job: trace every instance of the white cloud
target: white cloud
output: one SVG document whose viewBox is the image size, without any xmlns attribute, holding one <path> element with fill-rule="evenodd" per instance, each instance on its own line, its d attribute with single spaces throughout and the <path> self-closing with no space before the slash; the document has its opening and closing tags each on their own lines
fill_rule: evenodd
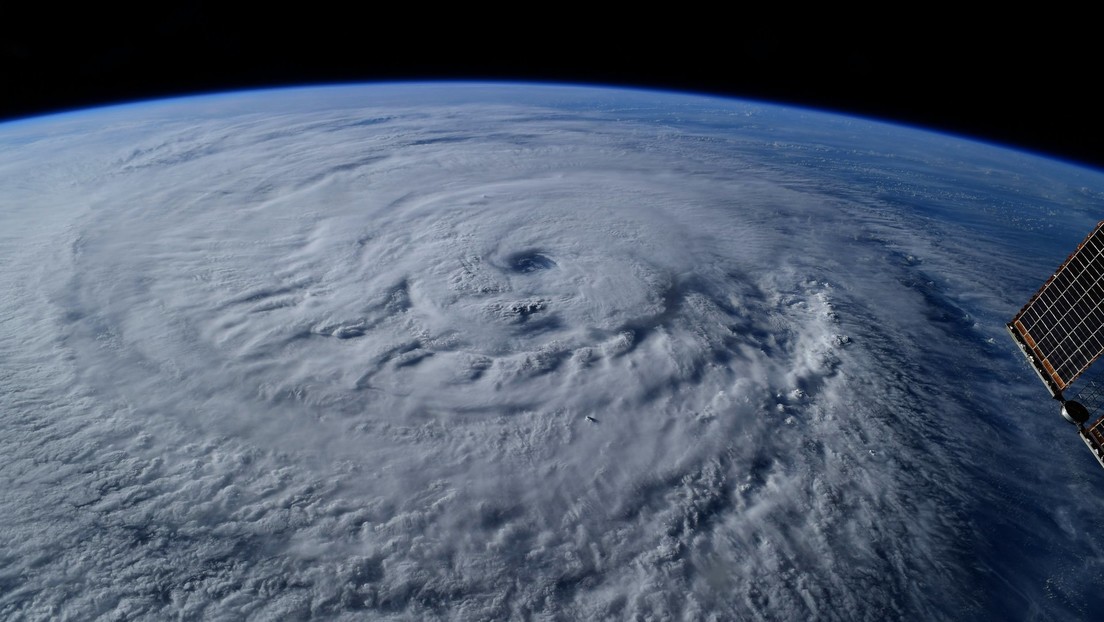
<svg viewBox="0 0 1104 622">
<path fill-rule="evenodd" d="M 1075 612 L 1083 581 L 1065 578 L 1066 601 L 1045 601 L 1041 584 L 1070 570 L 1059 554 L 1031 566 L 1026 558 L 1051 546 L 1042 526 L 1057 512 L 1073 523 L 1098 511 L 1091 495 L 1068 496 L 1043 456 L 1073 440 L 1017 417 L 1031 392 L 981 319 L 1002 318 L 1021 283 L 995 269 L 1009 244 L 996 236 L 966 239 L 955 220 L 930 220 L 869 179 L 906 184 L 953 170 L 878 170 L 882 160 L 834 145 L 833 120 L 735 103 L 578 91 L 549 91 L 585 106 L 553 109 L 516 92 L 367 87 L 177 102 L 69 117 L 64 133 L 51 119 L 0 128 L 0 158 L 1 236 L 0 420 L 2 617 L 459 619 L 684 617 L 871 619 L 1019 613 L 1018 603 L 1047 612 Z M 592 94 L 633 106 L 610 111 L 582 104 Z M 1020 594 L 1008 604 L 987 596 L 1008 583 Z M 978 293 L 995 273 L 1003 279 L 999 295 Z"/>
</svg>

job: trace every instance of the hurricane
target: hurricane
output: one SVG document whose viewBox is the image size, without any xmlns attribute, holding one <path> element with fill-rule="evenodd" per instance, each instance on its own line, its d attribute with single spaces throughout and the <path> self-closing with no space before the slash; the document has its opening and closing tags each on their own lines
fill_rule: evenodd
<svg viewBox="0 0 1104 622">
<path fill-rule="evenodd" d="M 231 93 L 80 111 L 0 125 L 0 511 L 0 616 L 6 619 L 817 620 L 1088 618 L 1100 605 L 1101 544 L 1091 536 L 1104 504 L 1104 479 L 1040 390 L 1002 325 L 1098 218 L 1104 192 L 1102 173 L 965 139 L 850 117 L 763 103 L 674 93 L 527 84 L 444 83 L 355 85 Z"/>
</svg>

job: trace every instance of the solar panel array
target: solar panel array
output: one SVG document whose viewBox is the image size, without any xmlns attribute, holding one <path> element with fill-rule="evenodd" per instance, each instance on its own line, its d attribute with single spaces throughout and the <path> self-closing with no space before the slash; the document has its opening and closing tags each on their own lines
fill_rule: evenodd
<svg viewBox="0 0 1104 622">
<path fill-rule="evenodd" d="M 1009 324 L 1009 328 L 1024 346 L 1032 363 L 1054 393 L 1063 391 L 1104 352 L 1104 221 L 1102 221 L 1066 260 Z"/>
<path fill-rule="evenodd" d="M 1098 371 L 1088 378 L 1083 377 L 1077 394 L 1075 400 L 1083 405 L 1090 412 L 1090 420 L 1096 419 L 1097 415 L 1104 409 L 1104 371 Z"/>
</svg>

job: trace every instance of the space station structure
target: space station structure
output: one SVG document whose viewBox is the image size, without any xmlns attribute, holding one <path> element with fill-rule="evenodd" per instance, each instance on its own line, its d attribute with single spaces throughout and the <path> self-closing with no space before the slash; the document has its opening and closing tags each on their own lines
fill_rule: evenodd
<svg viewBox="0 0 1104 622">
<path fill-rule="evenodd" d="M 1077 428 L 1078 434 L 1100 465 L 1104 466 L 1104 373 L 1094 369 L 1095 377 L 1085 374 L 1104 353 L 1104 221 L 1101 221 L 1058 268 L 1007 325 L 1007 329 L 1053 398 L 1061 403 L 1061 415 Z M 1075 391 L 1075 399 L 1066 399 L 1065 393 Z M 1081 377 L 1078 387 L 1070 388 Z"/>
</svg>

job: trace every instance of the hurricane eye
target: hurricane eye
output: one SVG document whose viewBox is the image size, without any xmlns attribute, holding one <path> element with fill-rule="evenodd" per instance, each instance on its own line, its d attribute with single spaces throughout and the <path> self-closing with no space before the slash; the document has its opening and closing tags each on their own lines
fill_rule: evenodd
<svg viewBox="0 0 1104 622">
<path fill-rule="evenodd" d="M 524 274 L 554 268 L 558 264 L 550 258 L 540 253 L 532 252 L 525 252 L 512 255 L 508 259 L 508 265 L 511 270 L 515 272 Z"/>
</svg>

